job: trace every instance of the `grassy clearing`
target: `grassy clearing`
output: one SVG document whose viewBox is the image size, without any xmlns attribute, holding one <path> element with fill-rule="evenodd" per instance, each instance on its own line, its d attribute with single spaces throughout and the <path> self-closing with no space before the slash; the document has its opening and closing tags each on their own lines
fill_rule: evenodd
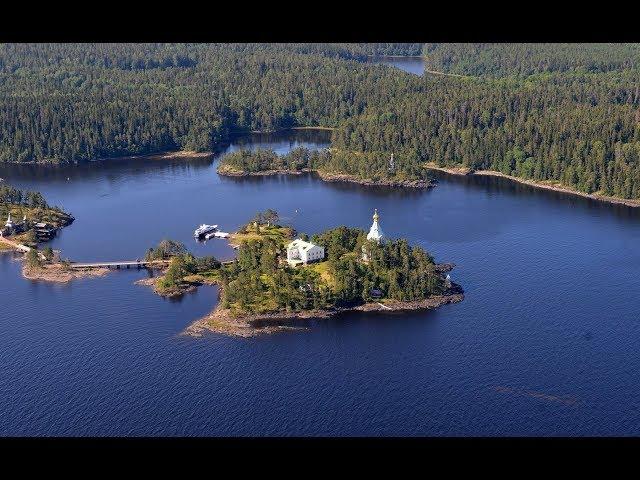
<svg viewBox="0 0 640 480">
<path fill-rule="evenodd" d="M 275 299 L 269 297 L 266 293 L 260 296 L 254 297 L 253 301 L 243 306 L 236 302 L 230 304 L 229 309 L 232 316 L 237 317 L 248 314 L 260 314 L 273 313 L 278 311 L 278 307 Z"/>
<path fill-rule="evenodd" d="M 231 243 L 239 244 L 245 241 L 258 240 L 266 238 L 271 238 L 281 245 L 285 245 L 287 243 L 293 238 L 294 230 L 290 227 L 259 225 L 259 232 L 251 225 L 249 225 L 244 233 L 237 232 L 230 235 Z"/>
<path fill-rule="evenodd" d="M 220 280 L 220 269 L 216 269 L 196 274 L 184 276 L 183 280 L 184 282 L 196 284 L 205 284 L 210 285 L 217 284 Z"/>
<path fill-rule="evenodd" d="M 313 263 L 306 266 L 306 268 L 310 268 L 318 273 L 323 281 L 331 288 L 335 288 L 336 284 L 335 279 L 329 270 L 329 262 L 324 261 L 317 263 Z"/>
</svg>

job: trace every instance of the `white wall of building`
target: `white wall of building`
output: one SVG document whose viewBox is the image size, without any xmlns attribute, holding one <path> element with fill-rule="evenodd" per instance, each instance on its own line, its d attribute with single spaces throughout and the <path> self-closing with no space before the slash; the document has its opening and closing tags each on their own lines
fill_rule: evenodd
<svg viewBox="0 0 640 480">
<path fill-rule="evenodd" d="M 290 262 L 301 261 L 305 263 L 316 261 L 324 259 L 324 247 L 313 244 L 309 242 L 305 242 L 299 239 L 297 239 L 287 245 L 287 260 Z"/>
<path fill-rule="evenodd" d="M 324 258 L 324 247 L 314 245 L 314 246 L 301 252 L 301 259 L 305 262 L 320 260 Z"/>
</svg>

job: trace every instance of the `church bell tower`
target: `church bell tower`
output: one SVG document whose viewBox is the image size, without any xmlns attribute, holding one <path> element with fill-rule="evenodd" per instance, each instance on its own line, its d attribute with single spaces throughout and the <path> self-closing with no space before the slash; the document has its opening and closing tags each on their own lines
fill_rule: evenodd
<svg viewBox="0 0 640 480">
<path fill-rule="evenodd" d="M 374 242 L 380 243 L 384 241 L 385 237 L 383 232 L 379 224 L 379 215 L 376 208 L 374 211 L 373 220 L 370 230 L 367 236 L 367 240 L 376 241 Z"/>
</svg>

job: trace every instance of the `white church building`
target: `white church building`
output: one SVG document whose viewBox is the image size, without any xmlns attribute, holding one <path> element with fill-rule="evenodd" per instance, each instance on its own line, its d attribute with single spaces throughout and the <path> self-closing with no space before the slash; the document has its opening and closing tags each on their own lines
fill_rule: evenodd
<svg viewBox="0 0 640 480">
<path fill-rule="evenodd" d="M 367 235 L 367 240 L 375 242 L 378 244 L 384 243 L 386 237 L 379 223 L 379 214 L 375 208 L 373 218 L 373 222 Z M 369 260 L 369 253 L 366 245 L 362 245 L 362 258 L 365 262 Z"/>
<path fill-rule="evenodd" d="M 302 263 L 305 264 L 316 261 L 320 261 L 324 259 L 325 254 L 324 247 L 316 245 L 312 243 L 304 241 L 300 239 L 296 239 L 287 245 L 287 262 L 292 266 Z"/>
<path fill-rule="evenodd" d="M 380 226 L 379 221 L 379 216 L 376 208 L 373 216 L 373 222 L 370 228 L 370 230 L 367 236 L 367 240 L 374 241 L 379 244 L 383 242 L 386 238 Z"/>
<path fill-rule="evenodd" d="M 9 212 L 7 220 L 4 227 L 0 227 L 0 236 L 6 236 L 10 235 L 24 232 L 27 228 L 26 214 L 23 218 L 22 223 L 17 223 L 13 221 L 11 213 Z"/>
</svg>

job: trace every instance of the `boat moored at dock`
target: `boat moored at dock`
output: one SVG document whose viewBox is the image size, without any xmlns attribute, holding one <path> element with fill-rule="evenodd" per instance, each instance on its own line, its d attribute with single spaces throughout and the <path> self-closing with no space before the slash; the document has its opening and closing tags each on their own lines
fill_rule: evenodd
<svg viewBox="0 0 640 480">
<path fill-rule="evenodd" d="M 204 236 L 209 233 L 215 232 L 217 230 L 218 226 L 219 225 L 213 225 L 201 224 L 194 232 L 194 236 L 197 240 L 198 239 Z"/>
</svg>

